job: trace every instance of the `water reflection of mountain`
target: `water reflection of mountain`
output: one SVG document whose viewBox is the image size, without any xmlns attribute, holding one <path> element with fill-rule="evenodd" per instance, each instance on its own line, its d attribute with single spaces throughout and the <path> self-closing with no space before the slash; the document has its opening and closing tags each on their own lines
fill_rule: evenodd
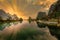
<svg viewBox="0 0 60 40">
<path fill-rule="evenodd" d="M 36 23 L 38 24 L 36 24 L 33 22 L 29 23 L 27 23 L 27 25 L 31 25 L 32 26 L 33 23 L 33 26 L 36 25 L 37 25 L 38 28 L 43 29 L 41 28 L 46 28 L 46 25 L 48 27 L 51 34 L 52 35 L 57 37 L 58 39 L 60 36 L 59 31 L 60 33 L 60 28 L 53 26 L 49 26 L 45 24 L 38 22 Z M 0 30 L 2 30 L 6 28 L 7 26 L 8 28 L 12 25 L 15 25 L 21 22 L 4 22 L 6 23 L 1 23 L 0 26 Z M 19 24 L 19 25 L 23 24 L 24 25 L 23 23 Z M 30 27 L 32 28 L 34 27 L 32 27 Z M 24 27 L 25 27 L 26 26 L 24 26 Z"/>
<path fill-rule="evenodd" d="M 51 34 L 52 35 L 58 38 L 58 40 L 60 40 L 60 27 L 58 27 L 55 25 L 48 25 L 43 23 L 37 22 L 37 24 L 39 28 L 43 28 L 48 27 Z"/>
<path fill-rule="evenodd" d="M 7 27 L 12 26 L 10 25 L 14 25 L 20 23 L 19 21 L 15 22 L 0 22 L 0 29 L 1 31 Z"/>
<path fill-rule="evenodd" d="M 29 23 L 26 21 L 24 21 L 24 22 L 20 24 L 21 23 L 16 24 L 12 26 L 8 26 L 10 27 L 4 29 L 2 32 L 2 35 L 0 32 L 0 40 L 2 39 L 5 40 L 58 40 L 56 38 L 51 35 L 48 28 L 38 28 L 37 24 L 35 23 L 37 22 L 33 22 Z"/>
</svg>

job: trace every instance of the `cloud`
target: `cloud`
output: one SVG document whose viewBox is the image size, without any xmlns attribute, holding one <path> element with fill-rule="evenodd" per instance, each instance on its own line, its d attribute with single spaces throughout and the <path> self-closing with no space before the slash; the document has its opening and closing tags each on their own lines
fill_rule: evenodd
<svg viewBox="0 0 60 40">
<path fill-rule="evenodd" d="M 52 3 L 56 1 L 54 0 L 0 0 L 0 5 L 1 3 L 0 8 L 1 8 L 10 13 L 11 14 L 15 14 L 19 16 L 20 17 L 22 17 L 25 18 L 23 17 L 28 18 L 30 16 L 34 18 L 35 18 L 38 12 L 41 11 L 47 11 Z"/>
</svg>

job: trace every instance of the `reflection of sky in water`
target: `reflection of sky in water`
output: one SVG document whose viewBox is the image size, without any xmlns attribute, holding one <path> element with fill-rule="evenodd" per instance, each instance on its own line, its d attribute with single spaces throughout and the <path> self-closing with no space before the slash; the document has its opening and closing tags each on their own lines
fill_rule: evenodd
<svg viewBox="0 0 60 40">
<path fill-rule="evenodd" d="M 2 40 L 3 39 L 4 40 L 4 36 L 5 37 L 9 36 L 9 35 L 13 34 L 12 37 L 14 40 L 15 38 L 15 37 L 18 31 L 20 31 L 22 28 L 22 30 L 25 28 L 30 28 L 32 29 L 30 30 L 35 29 L 40 32 L 40 35 L 37 37 L 36 38 L 42 38 L 38 40 L 57 40 L 56 39 L 56 38 L 52 36 L 51 35 L 48 28 L 47 27 L 45 28 L 38 28 L 36 22 L 33 22 L 29 23 L 25 21 L 22 23 L 17 23 L 17 25 L 15 21 L 15 24 L 11 23 L 12 24 L 14 25 L 12 25 L 8 27 L 7 27 L 0 32 L 0 40 Z M 7 23 L 3 25 L 9 24 Z M 39 39 L 35 39 L 37 40 Z M 24 31 L 25 31 L 26 30 L 24 30 Z M 42 33 L 42 34 L 41 35 L 41 33 Z"/>
</svg>

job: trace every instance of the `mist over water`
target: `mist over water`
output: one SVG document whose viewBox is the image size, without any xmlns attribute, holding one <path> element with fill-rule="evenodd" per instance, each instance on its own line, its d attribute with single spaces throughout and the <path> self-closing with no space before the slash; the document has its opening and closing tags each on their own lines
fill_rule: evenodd
<svg viewBox="0 0 60 40">
<path fill-rule="evenodd" d="M 20 22 L 10 25 L 9 27 L 5 27 L 1 32 L 0 30 L 0 40 L 58 40 L 53 36 L 51 35 L 48 28 L 47 27 L 45 28 L 38 28 L 37 24 L 35 23 L 37 22 L 32 22 L 30 23 L 26 21 L 25 21 L 21 23 L 18 23 Z M 7 23 L 7 25 L 8 25 L 8 24 Z M 25 38 L 24 39 L 24 37 L 25 37 Z"/>
</svg>

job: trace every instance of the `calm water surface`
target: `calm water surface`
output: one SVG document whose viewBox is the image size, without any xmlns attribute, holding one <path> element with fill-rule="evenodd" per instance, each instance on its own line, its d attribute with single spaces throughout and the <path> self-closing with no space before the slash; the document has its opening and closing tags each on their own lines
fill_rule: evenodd
<svg viewBox="0 0 60 40">
<path fill-rule="evenodd" d="M 12 36 L 13 39 L 15 39 L 15 37 L 14 36 L 17 34 L 18 31 L 20 31 L 21 29 L 23 29 L 23 28 L 28 28 L 28 27 L 32 29 L 32 28 L 38 30 L 40 33 L 42 33 L 42 34 L 40 34 L 40 36 L 39 37 L 41 38 L 40 40 L 58 40 L 55 37 L 51 36 L 50 32 L 49 32 L 49 29 L 47 27 L 46 28 L 40 28 L 38 27 L 36 22 L 32 22 L 30 23 L 28 21 L 25 21 L 21 23 L 20 22 L 4 22 L 4 23 L 0 23 L 0 40 L 4 40 L 4 37 L 10 36 L 9 35 L 14 34 Z M 42 35 L 43 34 L 43 35 Z M 37 38 L 37 37 L 36 37 Z M 38 39 L 37 40 L 38 40 Z"/>
</svg>

